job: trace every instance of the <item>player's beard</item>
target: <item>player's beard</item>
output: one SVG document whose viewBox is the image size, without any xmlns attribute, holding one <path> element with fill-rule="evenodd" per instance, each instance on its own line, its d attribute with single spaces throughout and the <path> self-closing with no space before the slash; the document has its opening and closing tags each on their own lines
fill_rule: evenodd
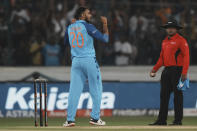
<svg viewBox="0 0 197 131">
<path fill-rule="evenodd" d="M 87 18 L 84 20 L 89 23 L 90 23 L 90 20 Z"/>
</svg>

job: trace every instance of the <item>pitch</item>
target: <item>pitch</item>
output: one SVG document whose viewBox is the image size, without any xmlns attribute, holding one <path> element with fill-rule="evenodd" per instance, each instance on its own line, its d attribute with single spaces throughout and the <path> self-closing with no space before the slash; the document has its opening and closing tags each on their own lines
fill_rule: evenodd
<svg viewBox="0 0 197 131">
<path fill-rule="evenodd" d="M 116 130 L 120 131 L 124 130 L 141 131 L 179 131 L 177 130 L 186 131 L 197 131 L 197 117 L 185 117 L 183 121 L 184 126 L 148 126 L 148 124 L 152 122 L 157 118 L 153 117 L 147 116 L 140 117 L 104 117 L 103 120 L 107 121 L 107 126 L 100 127 L 94 126 L 89 125 L 88 120 L 89 122 L 89 118 L 77 118 L 76 121 L 77 126 L 68 128 L 62 127 L 62 125 L 65 120 L 64 118 L 49 118 L 49 126 L 47 127 L 34 127 L 34 122 L 33 118 L 0 118 L 0 131 L 51 131 L 66 131 L 64 130 L 78 131 L 82 130 L 87 131 L 97 130 L 108 131 Z M 168 123 L 172 122 L 172 117 L 170 117 L 168 121 Z"/>
</svg>

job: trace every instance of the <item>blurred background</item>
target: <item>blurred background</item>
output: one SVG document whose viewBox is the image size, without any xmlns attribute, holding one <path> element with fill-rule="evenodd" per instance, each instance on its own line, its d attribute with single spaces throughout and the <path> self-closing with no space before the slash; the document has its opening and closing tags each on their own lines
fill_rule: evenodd
<svg viewBox="0 0 197 131">
<path fill-rule="evenodd" d="M 99 18 L 100 15 L 107 16 L 110 30 L 110 43 L 106 44 L 99 42 L 95 42 L 95 46 L 97 55 L 97 59 L 100 65 L 116 65 L 120 66 L 129 65 L 150 65 L 155 64 L 159 56 L 162 40 L 165 36 L 165 31 L 160 28 L 159 26 L 165 23 L 170 16 L 173 16 L 184 28 L 181 33 L 188 41 L 190 47 L 191 59 L 191 64 L 193 65 L 197 64 L 197 14 L 197 1 L 193 0 L 120 0 L 122 1 L 114 0 L 97 0 L 99 1 L 91 0 L 0 0 L 0 66 L 58 66 L 69 65 L 71 64 L 70 55 L 70 48 L 66 49 L 64 45 L 64 32 L 66 28 L 71 22 L 76 10 L 80 6 L 86 6 L 91 9 L 93 16 L 92 22 L 97 28 L 102 29 Z M 55 48 L 50 49 L 50 45 Z"/>
<path fill-rule="evenodd" d="M 103 83 L 103 94 L 101 107 L 102 111 L 101 116 L 122 116 L 157 115 L 159 107 L 159 98 L 160 86 L 159 82 L 161 70 L 157 74 L 156 78 L 150 79 L 149 73 L 159 56 L 161 48 L 161 43 L 165 36 L 165 31 L 159 27 L 168 21 L 166 20 L 172 16 L 185 28 L 179 32 L 187 39 L 190 49 L 190 55 L 191 65 L 189 71 L 191 81 L 189 90 L 184 93 L 184 116 L 197 116 L 197 21 L 197 0 L 0 0 L 0 100 L 0 117 L 34 117 L 33 86 L 32 80 L 37 77 L 43 78 L 48 80 L 48 103 L 49 117 L 65 117 L 67 107 L 70 76 L 70 67 L 71 63 L 69 46 L 65 47 L 64 42 L 64 32 L 66 28 L 71 22 L 78 7 L 81 6 L 86 6 L 91 9 L 93 17 L 91 21 L 98 29 L 102 30 L 99 16 L 103 15 L 107 17 L 110 31 L 110 41 L 107 45 L 95 40 L 95 46 L 97 59 L 101 68 Z M 88 116 L 92 103 L 87 84 L 86 85 L 80 99 L 78 109 L 80 109 L 77 116 Z M 171 109 L 169 114 L 173 116 L 173 95 L 172 95 L 169 108 Z"/>
</svg>

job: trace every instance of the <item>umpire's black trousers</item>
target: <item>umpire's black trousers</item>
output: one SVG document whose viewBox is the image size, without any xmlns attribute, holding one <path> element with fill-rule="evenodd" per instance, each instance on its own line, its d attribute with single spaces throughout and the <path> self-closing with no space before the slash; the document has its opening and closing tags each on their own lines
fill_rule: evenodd
<svg viewBox="0 0 197 131">
<path fill-rule="evenodd" d="M 174 94 L 174 102 L 175 120 L 173 121 L 177 122 L 181 122 L 183 117 L 183 94 L 181 90 L 180 92 L 177 88 L 178 83 L 181 76 L 182 68 L 182 67 L 175 66 L 171 66 L 169 67 L 165 67 L 165 68 L 162 73 L 161 78 L 161 84 L 160 101 L 160 109 L 158 119 L 158 121 L 162 122 L 166 122 L 168 113 L 168 107 L 169 103 L 170 95 L 173 91 Z"/>
</svg>

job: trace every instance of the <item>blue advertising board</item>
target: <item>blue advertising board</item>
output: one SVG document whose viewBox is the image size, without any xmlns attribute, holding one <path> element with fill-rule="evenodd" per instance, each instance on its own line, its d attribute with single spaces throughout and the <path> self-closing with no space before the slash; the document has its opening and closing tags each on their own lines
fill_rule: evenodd
<svg viewBox="0 0 197 131">
<path fill-rule="evenodd" d="M 103 82 L 103 91 L 101 107 L 103 109 L 159 109 L 160 91 L 160 84 L 157 82 Z M 0 97 L 1 101 L 0 102 L 0 108 L 1 114 L 5 114 L 6 111 L 13 110 L 26 110 L 26 111 L 34 109 L 34 94 L 33 83 L 15 83 L 0 83 L 0 93 L 1 91 Z M 48 83 L 48 110 L 52 111 L 55 110 L 63 110 L 67 109 L 68 103 L 68 99 L 69 83 L 65 83 Z M 184 92 L 184 108 L 197 108 L 197 82 L 191 82 L 190 89 Z M 92 100 L 88 91 L 88 86 L 86 85 L 80 98 L 78 109 L 90 109 L 92 106 Z M 169 108 L 173 108 L 173 95 L 172 95 L 169 106 Z M 38 102 L 39 100 L 39 94 L 38 96 Z M 39 103 L 38 106 L 39 108 Z"/>
</svg>

